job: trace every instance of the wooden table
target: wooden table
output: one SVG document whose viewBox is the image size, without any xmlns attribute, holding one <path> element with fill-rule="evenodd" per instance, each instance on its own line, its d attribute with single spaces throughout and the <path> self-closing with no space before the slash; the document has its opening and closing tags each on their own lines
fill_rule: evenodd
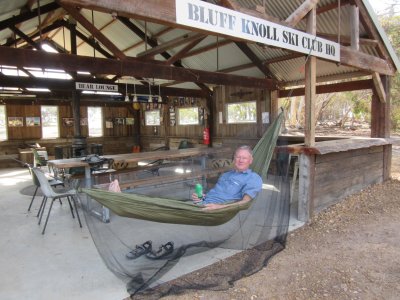
<svg viewBox="0 0 400 300">
<path fill-rule="evenodd" d="M 203 158 L 201 163 L 204 170 L 205 166 L 205 158 L 209 155 L 226 153 L 229 155 L 233 153 L 230 148 L 187 148 L 189 149 L 170 150 L 154 151 L 148 152 L 132 153 L 112 155 L 105 155 L 104 158 L 113 159 L 115 163 L 121 164 L 126 163 L 137 163 L 143 161 L 170 160 L 186 159 L 193 157 L 199 157 Z M 68 159 L 49 160 L 48 165 L 56 171 L 60 169 L 79 167 L 85 167 L 85 187 L 91 187 L 91 175 L 90 164 L 83 159 L 85 158 L 72 158 Z M 109 212 L 107 208 L 103 207 L 101 217 L 104 222 L 109 222 Z M 90 206 L 90 201 L 88 198 L 88 206 Z"/>
</svg>

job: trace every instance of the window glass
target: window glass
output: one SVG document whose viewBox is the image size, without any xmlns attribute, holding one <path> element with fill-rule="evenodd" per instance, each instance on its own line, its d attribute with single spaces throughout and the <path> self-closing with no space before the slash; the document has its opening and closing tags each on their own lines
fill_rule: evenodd
<svg viewBox="0 0 400 300">
<path fill-rule="evenodd" d="M 41 110 L 42 130 L 42 138 L 58 138 L 59 136 L 59 126 L 58 107 L 56 106 L 41 106 Z"/>
<path fill-rule="evenodd" d="M 158 110 L 153 110 L 145 111 L 145 122 L 146 126 L 156 126 L 160 125 L 160 110 L 156 109 Z"/>
<path fill-rule="evenodd" d="M 256 117 L 257 113 L 256 108 L 256 101 L 253 101 L 249 102 L 244 102 L 227 104 L 227 124 L 242 123 L 256 123 Z"/>
<path fill-rule="evenodd" d="M 103 136 L 103 117 L 102 108 L 100 107 L 89 107 L 87 108 L 88 122 L 88 135 L 91 137 L 96 137 Z"/>
<path fill-rule="evenodd" d="M 199 123 L 199 114 L 198 107 L 191 107 L 189 108 L 179 108 L 178 111 L 178 124 L 181 125 L 198 125 Z"/>
<path fill-rule="evenodd" d="M 6 113 L 6 109 L 5 105 L 0 105 L 0 140 L 6 140 L 7 138 Z"/>
</svg>

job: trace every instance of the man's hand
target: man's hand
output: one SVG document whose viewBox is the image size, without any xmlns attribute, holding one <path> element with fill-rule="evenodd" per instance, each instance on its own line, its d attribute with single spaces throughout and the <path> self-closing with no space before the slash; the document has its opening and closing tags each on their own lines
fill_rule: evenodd
<svg viewBox="0 0 400 300">
<path fill-rule="evenodd" d="M 228 206 L 229 205 L 219 204 L 209 203 L 208 205 L 207 203 L 203 209 L 204 210 L 214 210 L 224 208 Z"/>
<path fill-rule="evenodd" d="M 193 193 L 192 195 L 192 199 L 194 203 L 197 203 L 202 201 L 205 196 L 205 195 L 204 193 L 202 198 L 199 198 L 196 193 Z"/>
</svg>

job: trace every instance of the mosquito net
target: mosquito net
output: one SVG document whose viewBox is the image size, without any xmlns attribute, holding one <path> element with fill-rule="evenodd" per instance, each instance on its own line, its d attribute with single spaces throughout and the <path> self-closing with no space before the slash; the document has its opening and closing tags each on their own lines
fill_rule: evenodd
<svg viewBox="0 0 400 300">
<path fill-rule="evenodd" d="M 199 222 L 166 222 L 156 218 L 152 219 L 152 211 L 155 216 L 159 208 L 134 202 L 133 207 L 146 206 L 145 217 L 127 216 L 118 209 L 111 208 L 109 222 L 105 222 L 98 214 L 104 214 L 105 210 L 101 203 L 93 200 L 99 198 L 88 190 L 80 196 L 85 209 L 86 221 L 98 251 L 108 268 L 127 283 L 127 289 L 134 299 L 157 299 L 166 294 L 175 294 L 187 289 L 208 289 L 219 290 L 229 288 L 234 281 L 254 273 L 264 267 L 272 256 L 284 248 L 289 222 L 290 210 L 288 181 L 276 171 L 275 164 L 271 164 L 269 171 L 264 173 L 262 190 L 248 207 L 234 212 L 232 216 L 221 222 L 203 224 Z M 134 194 L 132 202 L 136 199 L 173 199 L 174 205 L 162 208 L 173 213 L 180 211 L 186 216 L 187 206 L 191 206 L 190 198 L 195 189 L 195 185 L 200 182 L 207 191 L 216 181 L 218 175 L 187 178 L 182 180 L 164 182 L 158 178 L 171 178 L 171 174 L 193 174 L 205 168 L 223 168 L 231 166 L 231 157 L 209 156 L 200 158 L 193 158 L 184 161 L 164 162 L 155 174 L 154 170 L 115 174 L 112 179 L 117 178 L 122 187 L 130 186 L 126 182 L 137 180 L 152 182 L 155 177 L 158 183 L 123 189 L 121 194 Z M 196 212 L 194 218 L 201 218 L 202 214 L 218 214 L 213 219 L 223 218 L 219 210 L 207 212 Z M 119 197 L 115 197 L 111 202 L 120 202 Z"/>
</svg>

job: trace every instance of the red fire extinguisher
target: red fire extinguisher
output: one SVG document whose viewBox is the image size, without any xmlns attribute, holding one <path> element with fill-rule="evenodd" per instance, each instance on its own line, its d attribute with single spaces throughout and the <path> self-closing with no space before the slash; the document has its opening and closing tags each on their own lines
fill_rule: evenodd
<svg viewBox="0 0 400 300">
<path fill-rule="evenodd" d="M 210 137 L 209 128 L 207 127 L 205 127 L 203 131 L 203 144 L 208 145 L 210 144 Z"/>
</svg>

